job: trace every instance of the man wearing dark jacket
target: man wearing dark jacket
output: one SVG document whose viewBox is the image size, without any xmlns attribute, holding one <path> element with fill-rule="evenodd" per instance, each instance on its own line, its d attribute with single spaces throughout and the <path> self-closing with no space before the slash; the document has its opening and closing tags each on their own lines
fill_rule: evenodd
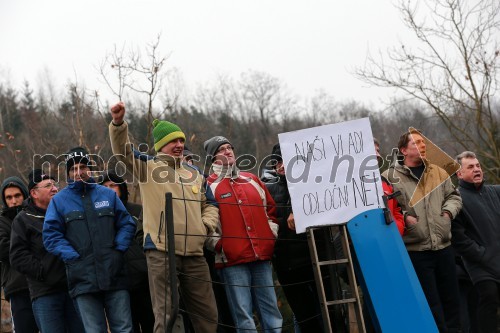
<svg viewBox="0 0 500 333">
<path fill-rule="evenodd" d="M 68 293 L 68 288 L 64 263 L 57 257 L 48 253 L 43 246 L 42 233 L 44 219 L 46 210 L 51 199 L 58 191 L 57 185 L 52 177 L 43 173 L 39 168 L 29 174 L 30 183 L 28 187 L 30 195 L 23 210 L 15 217 L 12 226 L 10 253 L 10 260 L 13 267 L 26 276 L 32 301 L 33 312 L 38 326 L 42 333 L 79 333 L 84 331 L 81 320 Z"/>
<path fill-rule="evenodd" d="M 75 302 L 86 332 L 107 332 L 106 319 L 111 332 L 132 332 L 132 325 L 129 296 L 127 289 L 128 281 L 124 267 L 124 256 L 136 231 L 135 223 L 114 191 L 95 183 L 94 179 L 90 177 L 90 158 L 85 148 L 75 147 L 66 154 L 66 170 L 68 177 L 68 186 L 55 195 L 48 206 L 43 227 L 43 241 L 47 251 L 61 258 L 65 263 L 70 294 Z"/>
<path fill-rule="evenodd" d="M 302 332 L 321 332 L 323 328 L 321 317 L 320 307 L 310 255 L 306 233 L 296 234 L 294 229 L 290 195 L 288 190 L 279 142 L 272 148 L 272 157 L 276 163 L 274 167 L 277 177 L 264 179 L 266 185 L 277 206 L 276 212 L 279 225 L 278 236 L 273 255 L 273 265 L 288 302 L 293 312 Z"/>
<path fill-rule="evenodd" d="M 478 295 L 477 320 L 480 332 L 496 332 L 498 327 L 497 314 L 500 303 L 500 185 L 486 185 L 484 181 L 481 166 L 474 153 L 467 151 L 457 156 L 456 160 L 462 166 L 457 173 L 459 180 L 459 189 L 463 203 L 463 208 L 452 224 L 452 244 L 462 257 L 466 269 L 471 278 Z"/>
<path fill-rule="evenodd" d="M 125 261 L 128 269 L 130 301 L 134 331 L 144 333 L 153 332 L 154 326 L 154 316 L 149 289 L 147 265 L 146 259 L 142 245 L 143 241 L 142 214 L 142 206 L 128 201 L 129 194 L 126 181 L 112 170 L 107 170 L 99 179 L 99 184 L 109 188 L 116 192 L 129 213 L 134 219 L 137 225 L 137 230 L 129 248 L 125 254 Z"/>
<path fill-rule="evenodd" d="M 25 276 L 14 269 L 10 265 L 9 257 L 10 249 L 10 242 L 12 222 L 22 207 L 22 203 L 28 196 L 27 188 L 19 177 L 10 177 L 5 179 L 1 186 L 2 200 L 4 206 L 0 218 L 0 253 L 2 265 L 2 285 L 6 299 L 10 302 L 12 315 L 16 331 L 21 332 L 38 332 L 38 328 L 33 314 L 27 281 Z"/>
</svg>

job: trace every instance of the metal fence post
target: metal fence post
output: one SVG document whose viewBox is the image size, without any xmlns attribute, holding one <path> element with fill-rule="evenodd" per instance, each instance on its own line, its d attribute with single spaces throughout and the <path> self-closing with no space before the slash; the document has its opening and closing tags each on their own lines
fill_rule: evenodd
<svg viewBox="0 0 500 333">
<path fill-rule="evenodd" d="M 167 192 L 165 195 L 165 233 L 165 237 L 167 240 L 167 252 L 169 263 L 169 281 L 171 288 L 171 300 L 172 310 L 166 328 L 167 333 L 172 333 L 173 327 L 179 312 L 179 295 L 177 285 L 178 286 L 176 265 L 175 248 L 175 235 L 173 217 L 173 201 L 171 192 Z"/>
</svg>

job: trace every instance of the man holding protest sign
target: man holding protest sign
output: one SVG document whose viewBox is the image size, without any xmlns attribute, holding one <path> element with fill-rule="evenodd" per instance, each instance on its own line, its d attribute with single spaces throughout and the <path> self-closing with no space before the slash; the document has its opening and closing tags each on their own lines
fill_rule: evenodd
<svg viewBox="0 0 500 333">
<path fill-rule="evenodd" d="M 363 118 L 341 123 L 327 125 L 279 134 L 280 145 L 286 167 L 287 183 L 293 207 L 295 228 L 297 233 L 305 232 L 308 228 L 326 225 L 344 224 L 348 230 L 362 277 L 363 294 L 369 296 L 371 306 L 369 308 L 375 326 L 381 331 L 400 331 L 402 326 L 409 332 L 436 332 L 437 328 L 427 301 L 398 230 L 393 223 L 387 225 L 386 214 L 382 213 L 384 205 L 383 192 L 369 118 Z M 401 307 L 401 299 L 405 299 L 405 306 Z"/>
<path fill-rule="evenodd" d="M 276 204 L 276 209 L 279 226 L 278 238 L 273 257 L 273 266 L 286 297 L 302 332 L 320 332 L 323 328 L 321 317 L 320 306 L 308 243 L 306 234 L 296 234 L 294 225 L 290 194 L 288 190 L 284 166 L 279 143 L 273 146 L 271 157 L 276 174 L 276 178 L 265 179 L 266 185 Z"/>
</svg>

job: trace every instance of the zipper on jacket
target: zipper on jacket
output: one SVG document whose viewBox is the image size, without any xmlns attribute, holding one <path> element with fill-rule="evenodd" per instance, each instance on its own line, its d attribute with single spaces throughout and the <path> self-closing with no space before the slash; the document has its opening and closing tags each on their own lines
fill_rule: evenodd
<svg viewBox="0 0 500 333">
<path fill-rule="evenodd" d="M 84 198 L 87 193 L 85 184 L 83 184 L 83 191 L 81 195 L 82 198 Z"/>
<path fill-rule="evenodd" d="M 158 233 L 157 240 L 158 243 L 161 243 L 161 234 L 163 227 L 163 222 L 164 212 L 162 211 L 160 215 L 160 220 Z"/>
</svg>

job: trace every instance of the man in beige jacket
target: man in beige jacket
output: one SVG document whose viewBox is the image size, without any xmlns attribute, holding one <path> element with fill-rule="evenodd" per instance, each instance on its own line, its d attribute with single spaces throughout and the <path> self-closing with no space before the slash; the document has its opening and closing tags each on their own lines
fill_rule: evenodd
<svg viewBox="0 0 500 333">
<path fill-rule="evenodd" d="M 146 252 L 151 297 L 155 316 L 155 332 L 164 332 L 171 313 L 171 287 L 168 283 L 168 265 L 172 264 L 166 258 L 166 235 L 164 221 L 165 193 L 171 192 L 173 197 L 173 214 L 174 218 L 176 266 L 178 272 L 180 292 L 183 298 L 187 312 L 192 313 L 190 317 L 196 332 L 215 332 L 217 327 L 217 311 L 214 294 L 211 287 L 209 269 L 203 254 L 203 247 L 207 234 L 213 231 L 218 222 L 218 208 L 213 204 L 208 203 L 204 185 L 204 178 L 196 169 L 182 162 L 185 136 L 178 126 L 167 121 L 154 120 L 153 125 L 154 148 L 158 155 L 149 160 L 135 159 L 128 139 L 128 124 L 124 121 L 125 111 L 125 104 L 121 102 L 111 108 L 112 123 L 108 126 L 113 154 L 120 156 L 139 183 L 143 207 L 144 248 Z"/>
<path fill-rule="evenodd" d="M 400 155 L 404 157 L 404 161 L 395 161 L 383 174 L 393 185 L 395 190 L 400 190 L 402 195 L 396 197 L 402 208 L 405 224 L 405 231 L 403 235 L 403 240 L 437 325 L 440 332 L 460 332 L 459 300 L 458 281 L 456 276 L 454 252 L 451 246 L 451 222 L 461 210 L 462 204 L 461 197 L 455 189 L 447 172 L 438 166 L 429 162 L 426 156 L 426 143 L 424 137 L 416 130 L 410 130 L 401 136 L 398 145 Z"/>
</svg>

